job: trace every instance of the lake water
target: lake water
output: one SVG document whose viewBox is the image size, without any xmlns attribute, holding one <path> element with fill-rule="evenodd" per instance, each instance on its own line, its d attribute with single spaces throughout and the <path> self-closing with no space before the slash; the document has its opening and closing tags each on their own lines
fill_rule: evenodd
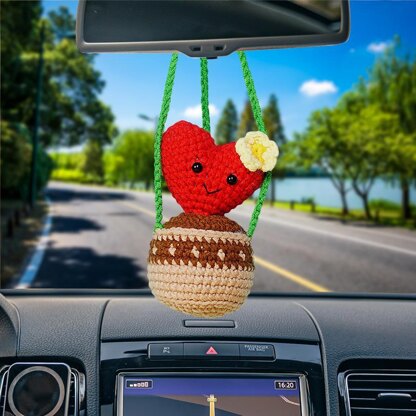
<svg viewBox="0 0 416 416">
<path fill-rule="evenodd" d="M 341 203 L 339 195 L 329 178 L 289 178 L 282 180 L 274 180 L 274 184 L 276 191 L 276 199 L 286 201 L 291 200 L 300 201 L 304 198 L 313 198 L 318 205 L 333 207 L 340 207 Z M 385 182 L 381 180 L 377 180 L 370 191 L 370 199 L 384 199 L 400 204 L 401 200 L 401 192 L 399 187 Z M 349 208 L 362 208 L 362 202 L 352 189 L 348 194 L 348 198 Z M 416 205 L 416 191 L 413 187 L 410 194 L 412 203 Z"/>
</svg>

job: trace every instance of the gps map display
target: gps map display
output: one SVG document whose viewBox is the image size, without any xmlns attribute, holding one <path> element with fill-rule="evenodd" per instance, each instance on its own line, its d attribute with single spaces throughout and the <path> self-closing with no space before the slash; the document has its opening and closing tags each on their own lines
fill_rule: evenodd
<svg viewBox="0 0 416 416">
<path fill-rule="evenodd" d="M 224 376 L 212 377 L 146 377 L 141 378 L 125 376 L 123 382 L 122 402 L 119 407 L 123 416 L 150 415 L 191 416 L 302 416 L 299 381 L 298 377 L 281 378 L 271 377 L 264 378 L 243 376 L 241 378 Z"/>
</svg>

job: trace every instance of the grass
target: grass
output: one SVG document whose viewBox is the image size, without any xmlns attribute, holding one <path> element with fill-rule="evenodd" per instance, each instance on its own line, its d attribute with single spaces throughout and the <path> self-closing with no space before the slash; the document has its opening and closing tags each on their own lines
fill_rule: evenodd
<svg viewBox="0 0 416 416">
<path fill-rule="evenodd" d="M 374 218 L 368 219 L 365 217 L 364 210 L 360 209 L 352 209 L 348 215 L 342 215 L 342 211 L 340 208 L 328 207 L 316 205 L 314 211 L 313 211 L 310 203 L 295 202 L 293 211 L 308 213 L 319 216 L 325 216 L 341 220 L 353 222 L 354 221 L 362 221 L 384 226 L 395 226 L 404 227 L 410 229 L 416 229 L 416 212 L 413 212 L 413 219 L 408 220 L 404 220 L 401 215 L 400 206 L 393 204 L 380 204 L 378 200 L 374 205 L 379 207 L 378 208 L 372 207 L 372 213 Z M 291 210 L 291 205 L 290 201 L 275 201 L 273 207 L 286 210 Z M 271 206 L 270 202 L 266 201 L 265 206 Z"/>
<path fill-rule="evenodd" d="M 35 208 L 26 215 L 21 215 L 20 221 L 20 225 L 14 227 L 12 236 L 8 236 L 7 227 L 7 220 L 17 210 L 22 211 L 23 207 L 22 203 L 17 201 L 3 200 L 1 210 L 1 264 L 0 287 L 4 287 L 21 273 L 23 267 L 29 255 L 36 245 L 43 226 L 43 222 L 48 210 L 47 204 L 43 201 L 38 201 Z"/>
</svg>

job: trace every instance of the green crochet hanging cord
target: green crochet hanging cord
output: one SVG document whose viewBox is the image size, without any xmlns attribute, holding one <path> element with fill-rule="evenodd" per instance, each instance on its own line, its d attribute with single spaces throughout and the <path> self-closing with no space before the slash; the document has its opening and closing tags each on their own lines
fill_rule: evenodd
<svg viewBox="0 0 416 416">
<path fill-rule="evenodd" d="M 164 90 L 161 109 L 155 136 L 154 149 L 154 182 L 155 204 L 155 225 L 154 230 L 163 228 L 163 211 L 162 188 L 162 176 L 161 153 L 161 141 L 170 107 L 172 93 L 178 58 L 178 54 L 174 53 L 171 58 L 167 77 Z"/>
<path fill-rule="evenodd" d="M 165 85 L 160 113 L 155 137 L 154 150 L 154 180 L 155 202 L 155 230 L 163 228 L 163 211 L 162 186 L 161 143 L 170 106 L 178 59 L 178 53 L 172 54 Z M 261 110 L 254 84 L 245 53 L 240 50 L 238 53 L 245 82 L 250 102 L 255 120 L 259 131 L 266 134 L 266 131 Z M 208 61 L 205 57 L 200 59 L 201 79 L 201 104 L 203 124 L 203 129 L 210 133 L 209 95 L 208 88 Z M 272 172 L 270 171 L 265 173 L 264 177 L 255 206 L 252 214 L 247 233 L 248 237 L 252 238 L 259 220 L 260 213 L 269 188 L 272 176 Z"/>
</svg>

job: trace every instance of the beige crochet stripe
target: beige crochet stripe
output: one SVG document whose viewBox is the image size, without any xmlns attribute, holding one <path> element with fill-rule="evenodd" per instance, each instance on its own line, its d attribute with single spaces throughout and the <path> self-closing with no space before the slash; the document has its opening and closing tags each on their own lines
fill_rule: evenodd
<svg viewBox="0 0 416 416">
<path fill-rule="evenodd" d="M 253 275 L 253 271 L 244 271 L 228 269 L 212 269 L 190 266 L 160 265 L 156 264 L 148 264 L 148 273 L 152 273 L 152 280 L 170 284 L 170 283 L 179 284 L 189 283 L 193 285 L 197 285 L 210 287 L 217 286 L 225 287 L 226 286 L 251 287 Z"/>
<path fill-rule="evenodd" d="M 225 302 L 235 304 L 242 304 L 248 295 L 251 290 L 242 290 L 238 293 L 233 294 L 215 293 L 209 293 L 209 294 L 193 292 L 191 298 L 190 293 L 180 292 L 171 291 L 167 289 L 161 289 L 157 287 L 151 287 L 153 294 L 159 299 L 165 302 L 169 301 L 170 304 L 181 302 L 202 302 L 201 306 L 205 305 L 209 305 L 214 306 L 214 303 L 221 302 Z"/>
<path fill-rule="evenodd" d="M 195 317 L 208 318 L 212 318 L 221 317 L 228 313 L 234 312 L 240 308 L 246 298 L 245 296 L 241 301 L 242 302 L 235 303 L 228 301 L 217 301 L 213 303 L 209 302 L 195 301 L 183 300 L 185 301 L 177 301 L 170 299 L 165 299 L 159 298 L 159 302 L 160 301 L 169 307 L 180 312 L 191 315 Z"/>
<path fill-rule="evenodd" d="M 158 229 L 160 230 L 153 234 L 153 240 L 169 240 L 184 241 L 188 240 L 201 242 L 204 240 L 209 243 L 212 241 L 216 242 L 220 241 L 238 242 L 245 245 L 250 245 L 250 239 L 245 233 L 213 231 L 211 230 L 191 229 L 193 228 L 185 229 L 180 227 Z"/>
<path fill-rule="evenodd" d="M 196 267 L 193 268 L 185 266 L 170 266 L 148 265 L 149 281 L 149 286 L 156 296 L 161 299 L 169 299 L 176 302 L 181 301 L 197 301 L 206 304 L 212 302 L 221 302 L 242 303 L 249 292 L 253 284 L 253 273 L 228 270 L 210 270 L 200 269 Z"/>
</svg>

